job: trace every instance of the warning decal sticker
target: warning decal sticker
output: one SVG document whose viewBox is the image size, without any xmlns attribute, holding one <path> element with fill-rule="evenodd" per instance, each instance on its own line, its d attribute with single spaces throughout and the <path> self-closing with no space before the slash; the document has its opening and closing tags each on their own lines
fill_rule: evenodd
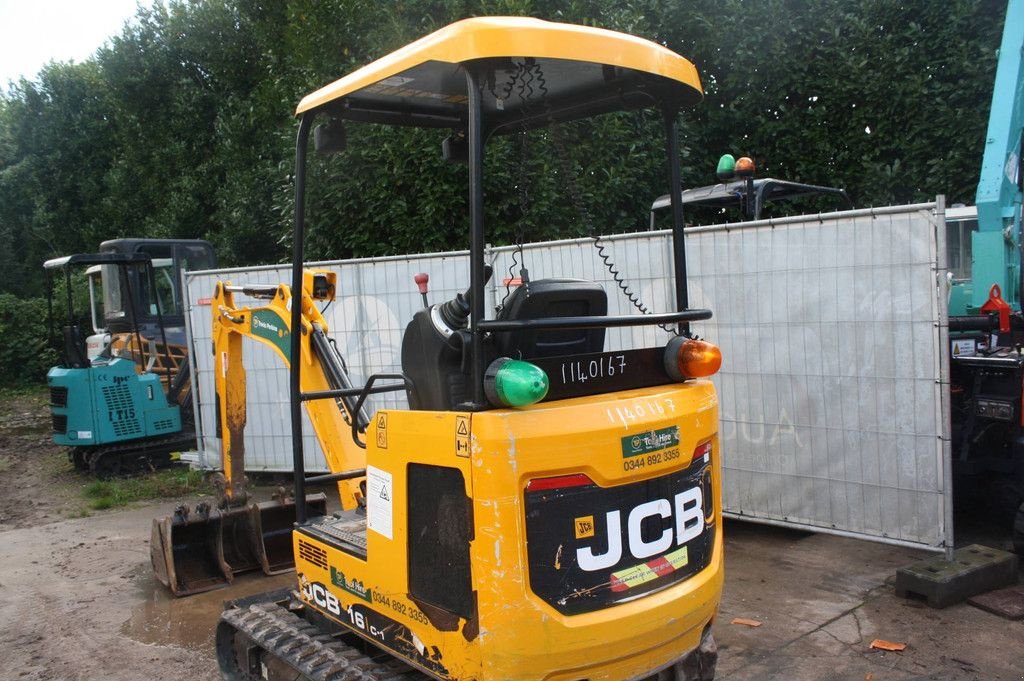
<svg viewBox="0 0 1024 681">
<path fill-rule="evenodd" d="M 469 416 L 458 415 L 456 417 L 456 455 L 467 459 L 470 455 L 469 437 L 470 433 L 469 424 Z"/>
<path fill-rule="evenodd" d="M 388 414 L 385 412 L 379 412 L 376 417 L 376 440 L 378 448 L 383 449 L 387 449 L 387 420 Z"/>
<path fill-rule="evenodd" d="M 372 466 L 367 466 L 367 525 L 369 529 L 382 535 L 389 539 L 393 539 L 393 477 L 391 473 Z"/>
</svg>

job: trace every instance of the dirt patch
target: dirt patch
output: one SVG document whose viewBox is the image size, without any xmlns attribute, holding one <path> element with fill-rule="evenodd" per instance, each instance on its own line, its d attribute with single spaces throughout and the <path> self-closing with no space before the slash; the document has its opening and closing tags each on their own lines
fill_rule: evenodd
<svg viewBox="0 0 1024 681">
<path fill-rule="evenodd" d="M 183 678 L 210 679 L 217 675 L 211 651 L 182 643 L 159 645 L 120 633 L 135 607 L 151 599 L 157 585 L 149 568 L 146 529 L 152 515 L 160 513 L 160 505 L 155 504 L 95 517 L 60 521 L 39 527 L 11 530 L 0 534 L 0 649 L 5 650 L 5 661 L 0 670 L 0 679 L 150 679 L 166 681 Z M 196 629 L 212 631 L 216 613 L 193 623 Z"/>
<path fill-rule="evenodd" d="M 0 650 L 4 650 L 0 680 L 89 679 L 176 681 L 183 678 L 210 679 L 218 677 L 213 650 L 213 633 L 224 599 L 284 586 L 274 580 L 241 579 L 229 590 L 207 594 L 201 599 L 173 599 L 153 576 L 149 556 L 149 536 L 153 518 L 169 514 L 180 500 L 195 503 L 196 499 L 172 499 L 133 503 L 128 510 L 92 511 L 84 490 L 96 480 L 90 475 L 75 471 L 64 449 L 51 442 L 48 394 L 44 388 L 28 391 L 0 391 L 0 478 L 4 483 L 0 497 Z"/>
<path fill-rule="evenodd" d="M 0 489 L 0 530 L 34 527 L 73 517 L 80 517 L 89 513 L 87 503 L 82 496 L 82 490 L 91 480 L 75 471 L 68 459 L 66 449 L 53 444 L 51 438 L 49 406 L 45 387 L 33 390 L 0 393 L 0 475 L 4 485 Z"/>
</svg>

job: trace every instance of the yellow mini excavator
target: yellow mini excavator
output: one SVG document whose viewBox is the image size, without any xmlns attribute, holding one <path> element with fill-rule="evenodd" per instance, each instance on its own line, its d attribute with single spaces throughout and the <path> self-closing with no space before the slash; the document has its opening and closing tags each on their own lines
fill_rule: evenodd
<svg viewBox="0 0 1024 681">
<path fill-rule="evenodd" d="M 718 348 L 693 336 L 689 323 L 710 318 L 710 310 L 688 308 L 679 171 L 678 111 L 702 98 L 700 80 L 692 63 L 661 46 L 626 34 L 523 18 L 474 18 L 441 29 L 307 96 L 299 104 L 292 284 L 239 287 L 220 282 L 213 303 L 226 491 L 245 479 L 240 465 L 245 396 L 240 344 L 247 337 L 271 346 L 290 368 L 292 439 L 295 469 L 294 524 L 290 531 L 297 581 L 293 588 L 229 602 L 217 627 L 216 649 L 224 679 L 547 681 L 712 680 L 717 653 L 711 631 L 722 589 L 723 563 L 717 397 L 709 377 L 721 366 Z M 525 132 L 609 112 L 653 107 L 663 115 L 672 218 L 675 311 L 609 316 L 606 290 L 594 282 L 559 277 L 523 281 L 493 316 L 485 312 L 484 143 L 495 135 Z M 404 332 L 400 374 L 371 376 L 362 387 L 353 386 L 316 306 L 346 284 L 328 272 L 304 269 L 306 151 L 312 134 L 318 151 L 342 151 L 345 126 L 362 122 L 447 129 L 444 154 L 469 166 L 469 280 L 467 293 L 416 312 Z M 338 482 L 342 511 L 327 515 L 306 497 L 300 415 L 304 404 L 333 473 L 319 479 Z M 605 350 L 606 328 L 661 324 L 668 341 L 657 347 Z M 369 394 L 403 390 L 411 407 L 364 414 Z M 238 293 L 255 297 L 263 305 L 236 307 Z M 225 544 L 239 532 L 223 530 Z"/>
</svg>

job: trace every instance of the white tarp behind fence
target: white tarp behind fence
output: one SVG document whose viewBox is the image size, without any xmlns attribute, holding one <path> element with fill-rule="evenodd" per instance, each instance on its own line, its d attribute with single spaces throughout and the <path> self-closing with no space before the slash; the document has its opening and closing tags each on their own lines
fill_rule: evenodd
<svg viewBox="0 0 1024 681">
<path fill-rule="evenodd" d="M 919 205 L 687 230 L 690 306 L 712 308 L 714 319 L 693 325 L 694 331 L 721 346 L 725 363 L 716 379 L 721 405 L 724 503 L 728 515 L 936 548 L 951 542 L 948 431 L 943 399 L 944 291 L 935 283 L 944 266 L 941 203 Z M 416 272 L 430 273 L 430 303 L 446 301 L 468 285 L 468 255 L 463 252 L 316 264 L 338 272 L 339 296 L 324 314 L 357 386 L 373 373 L 399 371 L 402 331 L 422 302 L 412 278 Z M 286 369 L 269 348 L 246 341 L 244 363 L 248 373 L 247 471 L 291 471 Z M 211 367 L 209 298 L 219 277 L 238 284 L 290 282 L 288 266 L 187 273 L 201 463 L 219 467 Z M 653 311 L 669 311 L 672 298 L 670 236 L 663 231 L 604 239 L 608 253 L 634 292 Z M 522 256 L 531 278 L 576 277 L 602 282 L 608 293 L 610 315 L 637 312 L 616 287 L 590 239 L 525 245 Z M 650 326 L 608 330 L 606 350 L 664 344 L 669 334 Z M 492 249 L 495 273 L 488 290 L 491 310 L 506 294 L 514 248 Z M 325 471 L 325 462 L 306 421 L 306 470 Z M 406 407 L 403 394 L 376 396 L 375 407 Z M 236 293 L 238 304 L 252 303 Z"/>
</svg>

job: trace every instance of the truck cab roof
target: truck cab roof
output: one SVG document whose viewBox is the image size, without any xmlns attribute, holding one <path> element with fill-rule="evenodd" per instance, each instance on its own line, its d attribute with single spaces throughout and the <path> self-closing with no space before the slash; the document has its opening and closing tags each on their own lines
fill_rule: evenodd
<svg viewBox="0 0 1024 681">
<path fill-rule="evenodd" d="M 754 198 L 753 208 L 747 219 L 760 219 L 767 202 L 791 200 L 812 195 L 830 195 L 838 197 L 852 208 L 852 203 L 844 189 L 789 181 L 773 178 L 759 178 L 748 181 L 743 178 L 708 186 L 686 189 L 681 192 L 683 206 L 699 206 L 725 209 L 742 208 L 745 195 L 749 190 Z M 656 198 L 651 207 L 653 225 L 654 213 L 669 207 L 671 197 L 667 194 Z"/>
</svg>

